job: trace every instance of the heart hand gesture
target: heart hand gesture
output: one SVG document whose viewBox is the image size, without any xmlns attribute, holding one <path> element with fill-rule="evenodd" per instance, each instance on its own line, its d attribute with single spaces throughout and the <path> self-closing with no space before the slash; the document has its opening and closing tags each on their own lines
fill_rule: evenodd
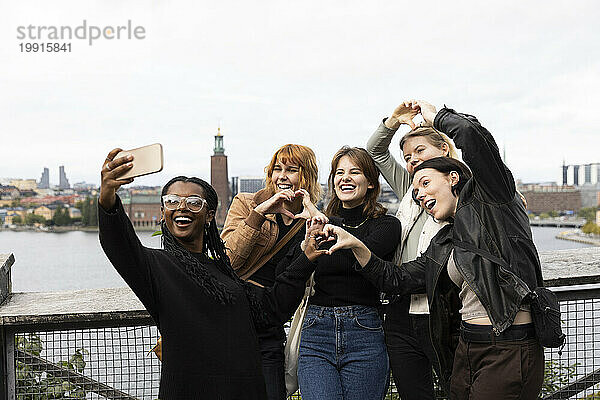
<svg viewBox="0 0 600 400">
<path fill-rule="evenodd" d="M 394 109 L 391 116 L 387 119 L 385 125 L 392 129 L 397 129 L 401 124 L 405 124 L 409 125 L 411 129 L 414 129 L 416 126 L 413 120 L 416 115 L 419 114 L 419 108 L 414 99 L 404 102 Z"/>
</svg>

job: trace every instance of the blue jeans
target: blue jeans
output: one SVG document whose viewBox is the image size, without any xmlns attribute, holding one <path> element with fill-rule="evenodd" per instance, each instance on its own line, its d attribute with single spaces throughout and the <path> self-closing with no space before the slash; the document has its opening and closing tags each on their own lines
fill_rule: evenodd
<svg viewBox="0 0 600 400">
<path fill-rule="evenodd" d="M 362 306 L 327 307 L 310 305 L 307 311 L 302 329 L 298 365 L 299 386 L 303 400 L 327 400 L 332 399 L 355 400 L 380 400 L 384 397 L 388 381 L 389 366 L 381 318 L 374 307 Z"/>
</svg>

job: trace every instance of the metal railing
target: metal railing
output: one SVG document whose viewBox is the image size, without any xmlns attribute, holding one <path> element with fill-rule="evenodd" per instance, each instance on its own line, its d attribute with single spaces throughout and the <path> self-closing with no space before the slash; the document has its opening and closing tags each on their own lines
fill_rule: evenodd
<svg viewBox="0 0 600 400">
<path fill-rule="evenodd" d="M 0 256 L 0 302 L 4 301 L 0 307 L 0 400 L 27 400 L 50 398 L 121 399 L 157 399 L 160 374 L 160 362 L 149 351 L 158 338 L 158 332 L 147 312 L 128 288 L 91 290 L 56 293 L 10 293 L 10 266 L 15 258 Z M 558 349 L 546 349 L 546 379 L 543 391 L 543 399 L 579 399 L 600 397 L 600 247 L 589 251 L 567 252 L 554 252 L 541 255 L 547 285 L 555 288 L 561 304 L 564 331 L 567 335 L 567 343 L 560 353 Z M 399 399 L 392 382 L 386 399 Z M 302 399 L 298 392 L 291 399 Z M 565 274 L 565 265 L 569 266 L 570 272 Z M 438 398 L 446 398 L 439 391 Z"/>
</svg>

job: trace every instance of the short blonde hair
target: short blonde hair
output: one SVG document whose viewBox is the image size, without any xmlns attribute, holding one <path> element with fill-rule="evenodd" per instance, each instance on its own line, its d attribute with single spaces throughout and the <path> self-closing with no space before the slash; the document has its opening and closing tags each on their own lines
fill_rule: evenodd
<svg viewBox="0 0 600 400">
<path fill-rule="evenodd" d="M 286 144 L 277 150 L 273 156 L 269 164 L 265 167 L 266 179 L 266 187 L 273 195 L 277 191 L 274 183 L 272 180 L 272 175 L 276 162 L 282 162 L 288 164 L 295 164 L 299 166 L 299 187 L 306 190 L 310 196 L 310 200 L 314 203 L 318 202 L 321 198 L 322 189 L 318 181 L 318 168 L 315 154 L 309 147 L 296 144 Z"/>
</svg>

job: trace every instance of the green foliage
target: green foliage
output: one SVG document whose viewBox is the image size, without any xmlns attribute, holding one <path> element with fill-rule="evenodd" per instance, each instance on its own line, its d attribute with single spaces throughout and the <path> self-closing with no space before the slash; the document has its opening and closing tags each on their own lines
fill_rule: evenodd
<svg viewBox="0 0 600 400">
<path fill-rule="evenodd" d="M 547 213 L 542 213 L 539 215 L 540 219 L 546 219 L 550 218 L 550 215 Z"/>
<path fill-rule="evenodd" d="M 33 225 L 36 223 L 43 224 L 47 221 L 46 220 L 43 216 L 34 214 L 32 213 L 28 213 L 25 218 L 25 224 L 28 225 Z"/>
<path fill-rule="evenodd" d="M 76 204 L 76 207 L 79 208 L 82 214 L 81 221 L 82 226 L 97 226 L 97 196 L 91 197 L 87 196 L 86 199 Z"/>
<path fill-rule="evenodd" d="M 557 361 L 552 360 L 548 360 L 545 362 L 544 381 L 542 386 L 541 397 L 554 392 L 570 382 L 575 376 L 577 367 L 580 363 L 576 363 L 569 365 L 565 365 Z"/>
<path fill-rule="evenodd" d="M 559 213 L 556 211 L 550 211 L 549 214 L 550 217 L 555 218 L 559 216 Z"/>
<path fill-rule="evenodd" d="M 595 234 L 600 235 L 600 226 L 596 225 L 593 221 L 589 221 L 585 223 L 581 229 L 583 233 L 590 234 Z"/>
<path fill-rule="evenodd" d="M 16 225 L 20 225 L 23 224 L 23 220 L 22 220 L 21 216 L 17 215 L 12 218 L 12 223 Z"/>
<path fill-rule="evenodd" d="M 36 400 L 59 399 L 86 399 L 86 393 L 83 389 L 63 378 L 57 377 L 45 372 L 32 370 L 31 366 L 17 360 L 16 371 L 16 396 L 17 400 Z M 30 334 L 27 337 L 23 336 L 17 336 L 15 342 L 16 348 L 25 352 L 33 356 L 40 357 L 43 347 L 42 341 L 38 335 Z M 75 371 L 80 373 L 84 370 L 86 363 L 83 356 L 89 354 L 87 350 L 78 348 L 68 361 L 60 361 L 58 364 L 65 369 Z"/>
<path fill-rule="evenodd" d="M 62 206 L 58 206 L 53 216 L 52 220 L 55 226 L 63 226 L 70 225 L 71 223 L 71 218 L 70 218 L 68 210 L 66 209 Z"/>
<path fill-rule="evenodd" d="M 596 211 L 599 209 L 596 207 L 587 207 L 589 208 L 584 208 L 580 209 L 577 215 L 581 218 L 585 219 L 588 222 L 594 222 L 596 217 Z"/>
</svg>

